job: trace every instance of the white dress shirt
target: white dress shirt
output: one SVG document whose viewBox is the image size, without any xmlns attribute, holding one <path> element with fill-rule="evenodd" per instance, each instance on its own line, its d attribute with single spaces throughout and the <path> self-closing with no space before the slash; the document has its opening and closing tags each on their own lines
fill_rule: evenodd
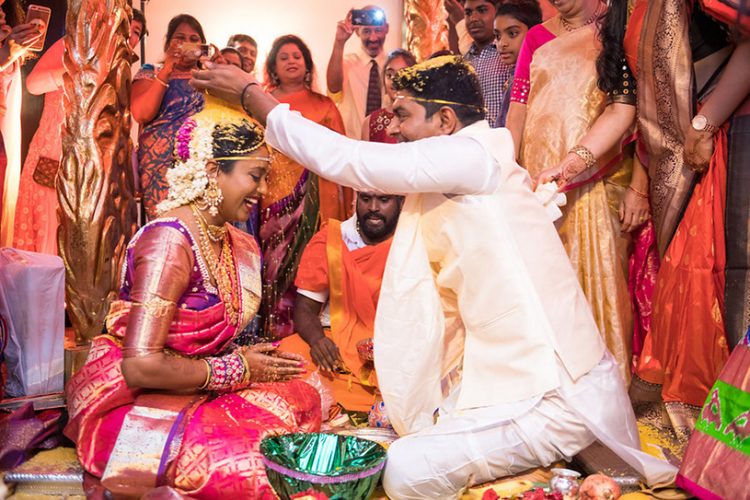
<svg viewBox="0 0 750 500">
<path fill-rule="evenodd" d="M 492 157 L 477 140 L 464 136 L 443 136 L 427 138 L 417 142 L 394 144 L 354 141 L 335 133 L 327 134 L 316 124 L 290 112 L 288 104 L 279 104 L 267 117 L 267 139 L 269 143 L 308 168 L 324 177 L 357 190 L 369 191 L 373 190 L 389 194 L 434 193 L 467 194 L 489 194 L 494 192 L 500 179 Z M 293 138 L 305 136 L 318 138 L 303 143 Z M 457 165 L 471 165 L 457 176 Z M 293 128 L 295 132 L 293 137 L 288 135 Z"/>
<path fill-rule="evenodd" d="M 386 56 L 382 51 L 377 57 L 373 58 L 368 55 L 361 46 L 356 52 L 347 54 L 343 57 L 343 82 L 342 91 L 336 93 L 328 92 L 329 96 L 338 106 L 344 122 L 347 136 L 357 139 L 361 138 L 361 130 L 365 115 L 371 67 L 372 60 L 377 62 L 382 84 L 382 78 Z M 381 84 L 382 100 L 387 99 Z"/>
</svg>

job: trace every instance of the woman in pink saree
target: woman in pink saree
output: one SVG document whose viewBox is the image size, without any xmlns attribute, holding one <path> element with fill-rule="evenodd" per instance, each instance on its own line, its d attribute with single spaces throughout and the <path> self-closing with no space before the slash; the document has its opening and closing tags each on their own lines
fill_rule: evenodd
<svg viewBox="0 0 750 500">
<path fill-rule="evenodd" d="M 64 432 L 76 443 L 79 458 L 86 471 L 102 479 L 103 486 L 117 494 L 140 495 L 153 488 L 168 487 L 191 497 L 275 498 L 260 460 L 259 443 L 266 435 L 319 430 L 321 398 L 315 390 L 298 379 L 304 371 L 302 358 L 278 351 L 274 343 L 240 348 L 232 342 L 257 312 L 260 301 L 260 256 L 254 238 L 232 227 L 229 222 L 245 219 L 266 188 L 266 175 L 272 154 L 264 142 L 263 128 L 236 110 L 209 104 L 206 109 L 185 121 L 176 138 L 175 165 L 168 171 L 169 196 L 159 207 L 162 215 L 142 228 L 127 246 L 120 291 L 107 316 L 107 334 L 94 339 L 87 362 L 66 387 L 70 421 Z"/>
</svg>

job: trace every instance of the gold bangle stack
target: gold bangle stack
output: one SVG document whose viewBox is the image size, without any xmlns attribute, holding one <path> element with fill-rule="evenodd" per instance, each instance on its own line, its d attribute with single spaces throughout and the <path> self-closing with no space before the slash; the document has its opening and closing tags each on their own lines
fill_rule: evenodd
<svg viewBox="0 0 750 500">
<path fill-rule="evenodd" d="M 596 159 L 592 152 L 587 148 L 581 145 L 577 145 L 570 149 L 568 153 L 571 154 L 571 153 L 576 155 L 583 160 L 587 168 L 593 167 L 596 163 Z"/>
<path fill-rule="evenodd" d="M 245 370 L 243 381 L 245 384 L 250 382 L 250 368 L 246 358 L 243 353 L 242 350 L 238 350 L 236 354 L 240 357 L 241 360 Z"/>
</svg>

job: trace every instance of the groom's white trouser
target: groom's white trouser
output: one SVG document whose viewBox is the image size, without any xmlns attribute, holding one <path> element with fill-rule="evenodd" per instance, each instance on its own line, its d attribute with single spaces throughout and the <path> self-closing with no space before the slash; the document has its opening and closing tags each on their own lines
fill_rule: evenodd
<svg viewBox="0 0 750 500">
<path fill-rule="evenodd" d="M 652 460 L 639 451 L 639 441 L 630 402 L 613 356 L 607 352 L 596 367 L 574 383 L 560 365 L 562 385 L 544 395 L 518 404 L 459 411 L 451 409 L 452 397 L 448 398 L 439 412 L 442 416 L 434 426 L 397 440 L 389 449 L 384 478 L 384 487 L 389 497 L 395 500 L 408 499 L 452 499 L 468 484 L 478 484 L 541 466 L 546 466 L 560 459 L 569 459 L 598 438 L 638 469 L 653 465 Z M 664 464 L 664 474 L 674 473 L 670 465 Z"/>
</svg>

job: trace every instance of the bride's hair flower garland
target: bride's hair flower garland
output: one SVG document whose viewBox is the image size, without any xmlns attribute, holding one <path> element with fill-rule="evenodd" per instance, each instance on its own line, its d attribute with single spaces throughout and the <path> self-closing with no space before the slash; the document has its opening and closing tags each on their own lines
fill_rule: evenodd
<svg viewBox="0 0 750 500">
<path fill-rule="evenodd" d="M 259 123 L 240 110 L 232 107 L 217 99 L 207 96 L 204 109 L 186 120 L 179 129 L 175 137 L 174 150 L 174 164 L 165 172 L 169 188 L 167 198 L 157 205 L 157 211 L 161 214 L 204 198 L 209 184 L 209 177 L 206 168 L 209 161 L 232 160 L 242 159 L 249 156 L 265 143 L 264 129 Z M 270 157 L 264 159 L 270 162 Z"/>
<path fill-rule="evenodd" d="M 215 125 L 212 121 L 200 116 L 187 119 L 180 128 L 175 141 L 175 164 L 167 170 L 166 177 L 169 186 L 168 197 L 157 205 L 157 210 L 162 213 L 190 203 L 202 197 L 208 184 L 209 179 L 206 170 L 206 164 L 213 156 L 213 130 Z"/>
</svg>

